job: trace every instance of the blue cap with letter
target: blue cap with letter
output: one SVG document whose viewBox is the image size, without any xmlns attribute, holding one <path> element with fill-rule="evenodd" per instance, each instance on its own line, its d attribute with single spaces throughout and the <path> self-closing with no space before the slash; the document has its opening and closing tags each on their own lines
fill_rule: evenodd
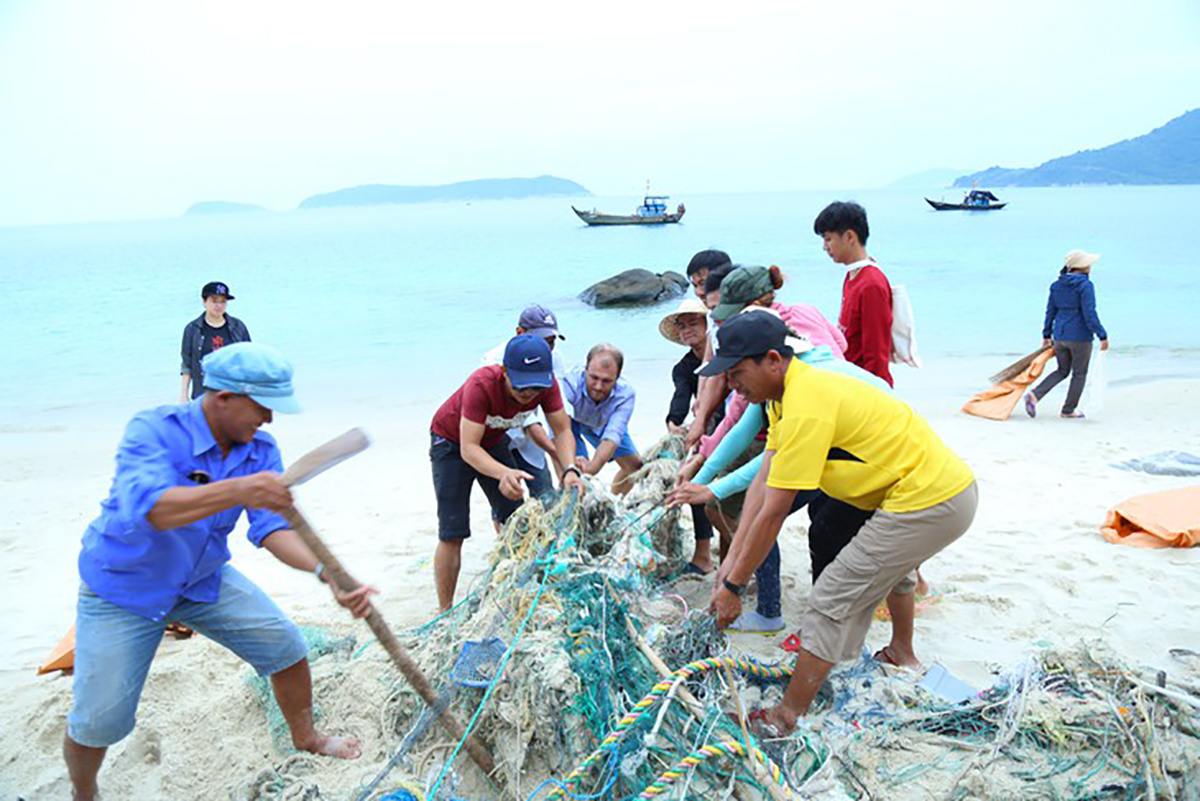
<svg viewBox="0 0 1200 801">
<path fill-rule="evenodd" d="M 250 342 L 243 342 L 228 345 L 212 352 L 203 359 L 201 364 L 204 388 L 216 391 L 227 391 L 246 396 L 267 409 L 283 413 L 296 413 L 302 409 L 294 397 L 292 380 L 293 366 L 278 350 L 266 345 Z"/>
<path fill-rule="evenodd" d="M 554 384 L 551 349 L 545 340 L 532 334 L 523 334 L 514 337 L 509 341 L 505 349 L 503 364 L 514 389 L 540 388 L 545 390 Z"/>
</svg>

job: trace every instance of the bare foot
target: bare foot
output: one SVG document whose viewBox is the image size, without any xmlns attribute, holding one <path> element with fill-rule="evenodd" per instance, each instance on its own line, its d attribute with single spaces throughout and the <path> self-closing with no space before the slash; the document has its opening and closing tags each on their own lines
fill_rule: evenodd
<svg viewBox="0 0 1200 801">
<path fill-rule="evenodd" d="M 360 741 L 352 736 L 328 736 L 317 733 L 311 746 L 300 748 L 312 753 L 342 759 L 357 759 L 362 753 Z"/>
</svg>

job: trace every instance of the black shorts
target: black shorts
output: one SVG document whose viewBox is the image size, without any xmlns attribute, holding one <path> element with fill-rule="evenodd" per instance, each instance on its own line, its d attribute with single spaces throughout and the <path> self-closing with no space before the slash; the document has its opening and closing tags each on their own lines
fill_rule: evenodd
<svg viewBox="0 0 1200 801">
<path fill-rule="evenodd" d="M 462 459 L 458 444 L 431 433 L 430 455 L 437 506 L 439 541 L 460 541 L 470 536 L 470 496 L 473 483 L 477 481 L 487 497 L 492 509 L 492 517 L 502 525 L 520 505 L 522 501 L 509 499 L 500 492 L 498 480 L 481 474 Z M 515 467 L 506 439 L 486 451 L 492 458 L 508 467 Z"/>
<path fill-rule="evenodd" d="M 831 564 L 841 551 L 855 537 L 866 522 L 872 517 L 874 510 L 863 510 L 819 492 L 809 503 L 809 513 L 811 521 L 809 532 L 809 544 L 813 584 L 827 567 Z"/>
</svg>

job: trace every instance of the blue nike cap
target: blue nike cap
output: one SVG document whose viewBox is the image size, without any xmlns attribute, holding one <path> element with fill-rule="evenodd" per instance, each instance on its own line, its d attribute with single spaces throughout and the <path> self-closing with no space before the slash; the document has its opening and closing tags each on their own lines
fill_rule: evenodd
<svg viewBox="0 0 1200 801">
<path fill-rule="evenodd" d="M 543 338 L 530 334 L 523 334 L 514 337 L 507 343 L 503 360 L 503 364 L 514 389 L 541 388 L 550 388 L 554 383 L 551 348 Z"/>
<path fill-rule="evenodd" d="M 249 342 L 228 345 L 210 353 L 201 362 L 204 388 L 216 391 L 227 391 L 247 396 L 265 408 L 282 413 L 297 413 L 302 409 L 294 397 L 292 378 L 293 372 L 292 364 L 277 350 L 267 345 Z"/>
</svg>

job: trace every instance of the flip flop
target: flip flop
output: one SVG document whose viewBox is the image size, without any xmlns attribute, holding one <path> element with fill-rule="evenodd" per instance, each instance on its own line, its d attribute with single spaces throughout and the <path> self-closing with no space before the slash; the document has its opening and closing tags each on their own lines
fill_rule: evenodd
<svg viewBox="0 0 1200 801">
<path fill-rule="evenodd" d="M 1036 407 L 1037 401 L 1031 392 L 1024 396 L 1024 403 L 1027 414 L 1030 418 L 1036 418 L 1037 411 Z"/>
<path fill-rule="evenodd" d="M 1081 412 L 1073 412 L 1071 413 L 1062 413 L 1061 417 L 1069 419 L 1085 419 L 1085 414 Z"/>
<path fill-rule="evenodd" d="M 194 630 L 178 622 L 172 622 L 167 625 L 164 630 L 164 634 L 179 640 L 191 638 L 195 633 Z"/>
<path fill-rule="evenodd" d="M 884 646 L 873 654 L 873 659 L 881 664 L 884 664 L 896 667 L 902 667 L 892 656 L 888 646 Z"/>
<path fill-rule="evenodd" d="M 682 571 L 682 575 L 693 575 L 703 577 L 709 575 L 713 572 L 712 570 L 706 571 L 693 563 L 689 562 Z"/>
</svg>

